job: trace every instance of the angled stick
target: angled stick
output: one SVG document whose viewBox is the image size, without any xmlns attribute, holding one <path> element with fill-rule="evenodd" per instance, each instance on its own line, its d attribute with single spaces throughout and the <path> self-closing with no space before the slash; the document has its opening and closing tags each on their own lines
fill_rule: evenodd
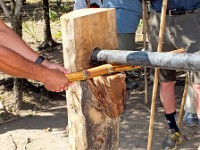
<svg viewBox="0 0 200 150">
<path fill-rule="evenodd" d="M 143 44 L 144 50 L 147 50 L 146 36 L 147 34 L 147 26 L 146 13 L 147 9 L 146 2 L 145 0 L 142 0 L 142 4 L 143 16 L 142 18 L 143 22 Z M 147 71 L 147 67 L 144 67 L 144 73 L 145 87 L 145 104 L 149 103 L 148 102 L 148 86 Z"/>
<path fill-rule="evenodd" d="M 188 88 L 188 78 L 186 74 L 185 84 L 184 91 L 183 93 L 181 105 L 179 114 L 178 123 L 178 127 L 180 128 L 183 116 L 184 107 L 186 99 Z"/>
<path fill-rule="evenodd" d="M 90 0 L 87 0 L 87 5 L 89 9 L 90 7 Z"/>
<path fill-rule="evenodd" d="M 152 141 L 153 133 L 154 118 L 155 112 L 155 107 L 157 94 L 158 84 L 159 73 L 160 69 L 158 68 L 155 69 L 154 82 L 152 96 L 151 112 L 150 117 L 149 134 L 148 139 L 147 150 L 151 150 Z M 158 46 L 157 48 L 157 52 L 161 52 L 162 50 L 164 34 L 165 22 L 167 6 L 168 0 L 163 0 L 162 5 L 161 19 L 160 23 L 159 40 Z"/>
</svg>

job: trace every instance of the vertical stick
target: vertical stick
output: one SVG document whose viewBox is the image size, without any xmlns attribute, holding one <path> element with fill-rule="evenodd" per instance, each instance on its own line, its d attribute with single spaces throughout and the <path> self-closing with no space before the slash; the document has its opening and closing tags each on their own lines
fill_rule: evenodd
<svg viewBox="0 0 200 150">
<path fill-rule="evenodd" d="M 147 27 L 146 24 L 147 26 L 146 21 L 147 21 L 146 18 L 146 1 L 144 0 L 142 0 L 142 4 L 143 16 L 143 46 L 146 51 L 147 49 L 146 37 L 147 33 Z M 148 68 L 144 67 L 144 71 L 145 77 L 144 75 L 145 83 L 145 104 L 149 103 L 148 102 L 148 86 L 147 81 L 148 83 L 147 74 L 147 69 Z"/>
<path fill-rule="evenodd" d="M 149 133 L 148 140 L 147 150 L 151 150 L 151 148 L 153 133 L 154 118 L 155 112 L 155 108 L 157 93 L 158 86 L 159 70 L 160 72 L 159 68 L 157 68 L 155 69 L 154 82 L 152 96 L 151 112 L 150 117 Z M 168 0 L 163 0 L 162 5 L 161 19 L 160 23 L 159 40 L 158 46 L 157 48 L 157 52 L 161 52 L 162 50 L 164 34 L 165 22 L 167 6 Z"/>
<path fill-rule="evenodd" d="M 147 38 L 149 41 L 149 34 L 150 30 L 149 32 L 150 28 L 149 21 L 149 16 L 147 8 L 147 1 L 145 1 L 146 6 L 145 9 L 146 10 L 145 14 L 146 26 L 146 30 Z"/>
<path fill-rule="evenodd" d="M 90 0 L 87 0 L 87 5 L 89 9 L 90 7 Z"/>
<path fill-rule="evenodd" d="M 186 99 L 188 88 L 188 77 L 186 76 L 185 82 L 185 86 L 182 98 L 182 100 L 180 109 L 178 121 L 178 126 L 180 129 L 181 123 L 183 116 L 184 107 Z"/>
</svg>

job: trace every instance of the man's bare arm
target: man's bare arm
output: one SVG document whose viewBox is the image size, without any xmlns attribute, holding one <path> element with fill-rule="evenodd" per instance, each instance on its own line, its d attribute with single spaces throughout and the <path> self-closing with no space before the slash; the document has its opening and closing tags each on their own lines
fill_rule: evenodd
<svg viewBox="0 0 200 150">
<path fill-rule="evenodd" d="M 5 47 L 1 46 L 0 47 L 0 70 L 5 73 L 19 78 L 27 78 L 42 82 L 43 82 L 46 88 L 51 91 L 57 91 L 66 90 L 64 89 L 68 88 L 69 84 L 68 80 L 65 78 L 64 73 L 56 69 L 50 69 L 44 66 L 40 65 L 38 65 L 28 60 L 22 56 L 15 52 Z"/>
</svg>

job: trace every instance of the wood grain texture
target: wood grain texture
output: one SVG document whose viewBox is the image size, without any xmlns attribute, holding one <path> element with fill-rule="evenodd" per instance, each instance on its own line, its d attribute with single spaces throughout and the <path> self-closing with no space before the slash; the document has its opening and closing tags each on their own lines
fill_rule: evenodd
<svg viewBox="0 0 200 150">
<path fill-rule="evenodd" d="M 119 115 L 123 110 L 123 104 L 125 93 L 125 74 L 121 73 L 117 74 L 96 77 L 89 80 L 73 82 L 73 84 L 66 93 L 67 98 L 68 116 L 69 145 L 67 149 L 72 150 L 113 150 L 118 149 L 119 139 Z M 115 9 L 83 9 L 74 11 L 62 16 L 61 18 L 63 45 L 64 61 L 65 67 L 72 72 L 76 72 L 88 69 L 93 67 L 91 63 L 91 56 L 94 48 L 98 47 L 102 48 L 115 49 L 118 47 L 117 42 Z"/>
</svg>

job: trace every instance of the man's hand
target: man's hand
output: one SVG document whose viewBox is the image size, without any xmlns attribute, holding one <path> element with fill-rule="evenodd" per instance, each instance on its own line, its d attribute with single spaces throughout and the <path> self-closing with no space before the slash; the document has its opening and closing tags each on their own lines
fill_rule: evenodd
<svg viewBox="0 0 200 150">
<path fill-rule="evenodd" d="M 69 82 L 67 78 L 66 78 L 64 73 L 57 69 L 51 69 L 49 74 L 47 74 L 46 79 L 44 83 L 45 88 L 50 91 L 57 92 L 61 92 L 65 90 L 67 90 L 71 83 Z"/>
<path fill-rule="evenodd" d="M 60 65 L 55 63 L 51 63 L 45 60 L 42 64 L 43 65 L 52 70 L 52 76 L 56 76 L 51 78 L 53 79 L 53 83 L 50 78 L 49 80 L 48 78 L 49 82 L 44 83 L 47 90 L 53 91 L 56 92 L 61 92 L 68 89 L 68 88 L 71 84 L 67 78 L 66 78 L 65 74 L 69 74 L 70 72 L 66 69 Z M 57 88 L 52 88 L 55 87 Z"/>
</svg>

